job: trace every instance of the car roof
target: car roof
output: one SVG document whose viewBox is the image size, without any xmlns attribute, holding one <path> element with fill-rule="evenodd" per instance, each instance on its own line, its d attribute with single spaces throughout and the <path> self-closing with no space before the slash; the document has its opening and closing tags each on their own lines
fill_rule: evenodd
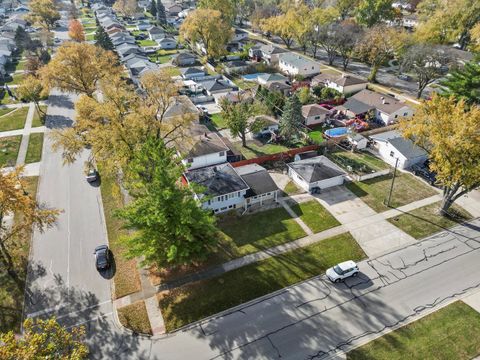
<svg viewBox="0 0 480 360">
<path fill-rule="evenodd" d="M 343 270 L 351 269 L 352 268 L 356 266 L 356 263 L 353 261 L 349 260 L 338 264 L 339 267 Z"/>
</svg>

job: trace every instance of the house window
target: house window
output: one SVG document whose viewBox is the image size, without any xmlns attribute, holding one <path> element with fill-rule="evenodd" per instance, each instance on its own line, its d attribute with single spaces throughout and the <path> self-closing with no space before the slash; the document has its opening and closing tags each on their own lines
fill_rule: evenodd
<svg viewBox="0 0 480 360">
<path fill-rule="evenodd" d="M 219 156 L 222 157 L 226 154 L 222 151 L 222 152 L 219 153 Z"/>
<path fill-rule="evenodd" d="M 211 200 L 208 200 L 207 203 L 209 205 L 211 205 Z"/>
<path fill-rule="evenodd" d="M 320 116 L 314 116 L 316 117 L 313 119 L 318 120 L 320 119 Z"/>
<path fill-rule="evenodd" d="M 394 151 L 391 151 L 390 153 L 390 157 L 394 157 Z"/>
<path fill-rule="evenodd" d="M 237 192 L 237 197 L 240 197 L 240 192 Z"/>
<path fill-rule="evenodd" d="M 193 158 L 188 158 L 187 161 L 187 163 L 193 163 Z"/>
<path fill-rule="evenodd" d="M 398 115 L 395 115 L 395 118 L 398 118 Z"/>
</svg>

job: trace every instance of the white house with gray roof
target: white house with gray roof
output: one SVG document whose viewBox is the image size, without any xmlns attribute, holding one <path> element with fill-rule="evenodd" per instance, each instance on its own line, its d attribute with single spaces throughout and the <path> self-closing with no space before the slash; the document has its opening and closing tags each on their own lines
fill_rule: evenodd
<svg viewBox="0 0 480 360">
<path fill-rule="evenodd" d="M 301 76 L 308 77 L 313 76 L 320 73 L 320 63 L 310 60 L 304 57 L 294 53 L 288 52 L 290 53 L 284 53 L 279 55 L 279 61 L 278 66 L 281 71 L 286 74 L 290 76 L 295 76 L 299 75 Z"/>
<path fill-rule="evenodd" d="M 375 148 L 382 159 L 391 166 L 395 166 L 397 160 L 398 158 L 398 168 L 403 169 L 409 169 L 412 165 L 426 161 L 429 155 L 422 149 L 414 144 L 411 140 L 403 138 L 399 132 L 394 130 L 382 133 L 371 135 L 370 138 L 373 142 Z"/>
</svg>

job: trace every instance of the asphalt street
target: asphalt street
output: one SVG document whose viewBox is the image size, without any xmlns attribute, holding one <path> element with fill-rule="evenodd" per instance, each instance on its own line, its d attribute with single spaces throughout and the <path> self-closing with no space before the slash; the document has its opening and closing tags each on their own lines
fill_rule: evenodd
<svg viewBox="0 0 480 360">
<path fill-rule="evenodd" d="M 43 152 L 38 198 L 41 202 L 63 210 L 56 227 L 42 234 L 35 232 L 33 239 L 25 312 L 27 316 L 56 316 L 63 325 L 86 325 L 91 359 L 321 359 L 359 343 L 384 330 L 410 320 L 480 287 L 480 221 L 477 220 L 383 256 L 359 263 L 361 274 L 340 284 L 333 284 L 320 276 L 241 306 L 164 337 L 153 339 L 134 335 L 118 327 L 112 314 L 110 274 L 100 274 L 95 270 L 93 252 L 94 247 L 107 242 L 99 188 L 86 183 L 83 173 L 83 163 L 88 155 L 86 150 L 74 165 L 63 165 L 61 153 L 52 151 L 48 133 L 55 128 L 69 126 L 74 121 L 73 96 L 54 91 L 51 96 L 47 119 L 47 135 Z"/>
</svg>

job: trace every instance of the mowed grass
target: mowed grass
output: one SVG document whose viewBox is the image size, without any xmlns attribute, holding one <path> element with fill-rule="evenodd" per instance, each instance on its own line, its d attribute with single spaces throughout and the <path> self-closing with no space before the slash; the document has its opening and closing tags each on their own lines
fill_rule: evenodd
<svg viewBox="0 0 480 360">
<path fill-rule="evenodd" d="M 5 82 L 9 85 L 17 85 L 22 82 L 25 77 L 26 76 L 22 73 L 14 73 L 9 76 L 9 80 L 8 80 Z"/>
<path fill-rule="evenodd" d="M 29 137 L 29 141 L 26 155 L 25 162 L 26 164 L 38 162 L 41 160 L 42 154 L 44 135 L 43 133 L 31 133 Z"/>
<path fill-rule="evenodd" d="M 303 189 L 299 188 L 295 183 L 293 180 L 290 180 L 285 187 L 283 191 L 287 194 L 290 195 L 300 194 L 300 193 L 304 192 Z"/>
<path fill-rule="evenodd" d="M 281 153 L 289 150 L 289 148 L 283 145 L 277 144 L 270 144 L 270 143 L 262 145 L 255 141 L 247 141 L 247 147 L 241 146 L 241 143 L 236 143 L 234 144 L 246 159 L 250 159 L 266 155 Z"/>
<path fill-rule="evenodd" d="M 443 216 L 438 213 L 440 202 L 438 202 L 414 210 L 396 217 L 387 220 L 388 221 L 416 239 L 420 239 L 449 228 L 468 220 L 472 219 L 472 215 L 462 208 L 454 204 L 449 210 L 449 216 Z"/>
<path fill-rule="evenodd" d="M 221 113 L 218 113 L 210 115 L 210 119 L 211 121 L 217 129 L 223 129 L 227 127 L 227 124 Z"/>
<path fill-rule="evenodd" d="M 41 115 L 36 108 L 35 110 L 32 122 L 32 127 L 37 127 L 44 126 L 44 120 Z M 47 110 L 47 106 L 45 105 L 41 105 L 40 107 L 43 111 L 45 114 Z"/>
<path fill-rule="evenodd" d="M 390 189 L 392 178 L 392 174 L 387 175 L 360 182 L 346 183 L 347 188 L 360 198 L 375 211 L 380 212 L 385 211 L 389 209 L 383 202 L 387 199 Z M 422 182 L 417 179 L 412 175 L 404 173 L 397 172 L 392 195 L 390 206 L 396 208 L 437 194 L 437 192 Z"/>
<path fill-rule="evenodd" d="M 337 151 L 328 154 L 329 158 L 340 166 L 346 169 L 350 167 L 352 172 L 361 175 L 377 171 L 389 169 L 389 165 L 384 162 L 380 159 L 366 152 Z"/>
<path fill-rule="evenodd" d="M 116 299 L 141 290 L 140 279 L 135 260 L 127 260 L 124 256 L 126 250 L 120 242 L 120 237 L 127 234 L 122 228 L 122 223 L 118 218 L 114 217 L 114 211 L 122 207 L 121 195 L 113 179 L 106 176 L 101 177 L 101 192 L 104 209 L 105 218 L 110 248 L 114 256 L 115 261 L 116 271 L 114 278 L 114 295 Z M 102 174 L 101 169 L 99 169 L 100 175 Z"/>
<path fill-rule="evenodd" d="M 132 330 L 137 333 L 148 334 L 152 334 L 151 324 L 150 324 L 145 304 L 143 300 L 134 303 L 118 309 L 118 315 L 120 323 L 127 328 Z"/>
<path fill-rule="evenodd" d="M 227 214 L 220 218 L 217 224 L 219 228 L 225 236 L 225 244 L 223 247 L 228 253 L 230 258 L 233 258 L 256 252 L 306 236 L 305 232 L 291 216 L 282 208 L 277 208 L 248 215 L 239 216 L 232 214 Z"/>
<path fill-rule="evenodd" d="M 21 135 L 16 136 L 4 137 L 0 138 L 0 166 L 14 166 L 16 162 L 22 137 Z"/>
<path fill-rule="evenodd" d="M 159 294 L 159 302 L 165 322 L 167 331 L 172 331 L 180 327 L 280 289 L 323 273 L 329 267 L 339 262 L 347 260 L 360 260 L 366 256 L 349 233 L 345 233 L 322 241 L 318 243 L 252 264 L 226 273 L 217 277 L 184 286 L 163 294 Z"/>
<path fill-rule="evenodd" d="M 341 225 L 319 202 L 315 200 L 310 201 L 296 204 L 291 207 L 292 209 L 309 228 L 315 233 L 316 233 Z"/>
<path fill-rule="evenodd" d="M 3 266 L 0 269 L 0 332 L 4 332 L 13 331 L 19 334 L 22 317 L 24 295 L 23 289 L 18 287 L 14 281 L 6 272 Z M 27 237 L 23 239 L 15 238 L 7 242 L 6 246 L 10 254 L 15 265 L 15 270 L 20 280 L 25 281 L 26 279 L 28 259 L 30 248 L 30 238 Z M 26 191 L 34 198 L 36 198 L 37 187 L 38 181 L 38 177 L 29 177 L 24 179 L 26 180 Z M 19 222 L 23 214 L 17 213 L 14 217 L 14 222 Z"/>
<path fill-rule="evenodd" d="M 29 107 L 27 106 L 25 107 L 17 108 L 3 116 L 0 117 L 0 131 L 8 131 L 20 129 L 24 128 Z M 7 110 L 6 108 L 1 110 Z"/>
<path fill-rule="evenodd" d="M 143 47 L 152 46 L 156 46 L 157 44 L 154 40 L 150 40 L 149 39 L 145 40 L 141 40 L 137 41 L 139 45 Z"/>
<path fill-rule="evenodd" d="M 353 360 L 402 360 L 407 358 L 411 360 L 448 360 L 452 359 L 461 360 L 472 359 L 480 353 L 480 314 L 465 303 L 457 301 L 429 315 L 377 339 L 348 353 L 346 359 Z"/>
<path fill-rule="evenodd" d="M 180 76 L 181 74 L 181 72 L 179 68 L 174 66 L 166 66 L 168 67 L 164 67 L 160 70 L 162 71 L 166 74 L 172 77 L 175 76 Z"/>
</svg>

